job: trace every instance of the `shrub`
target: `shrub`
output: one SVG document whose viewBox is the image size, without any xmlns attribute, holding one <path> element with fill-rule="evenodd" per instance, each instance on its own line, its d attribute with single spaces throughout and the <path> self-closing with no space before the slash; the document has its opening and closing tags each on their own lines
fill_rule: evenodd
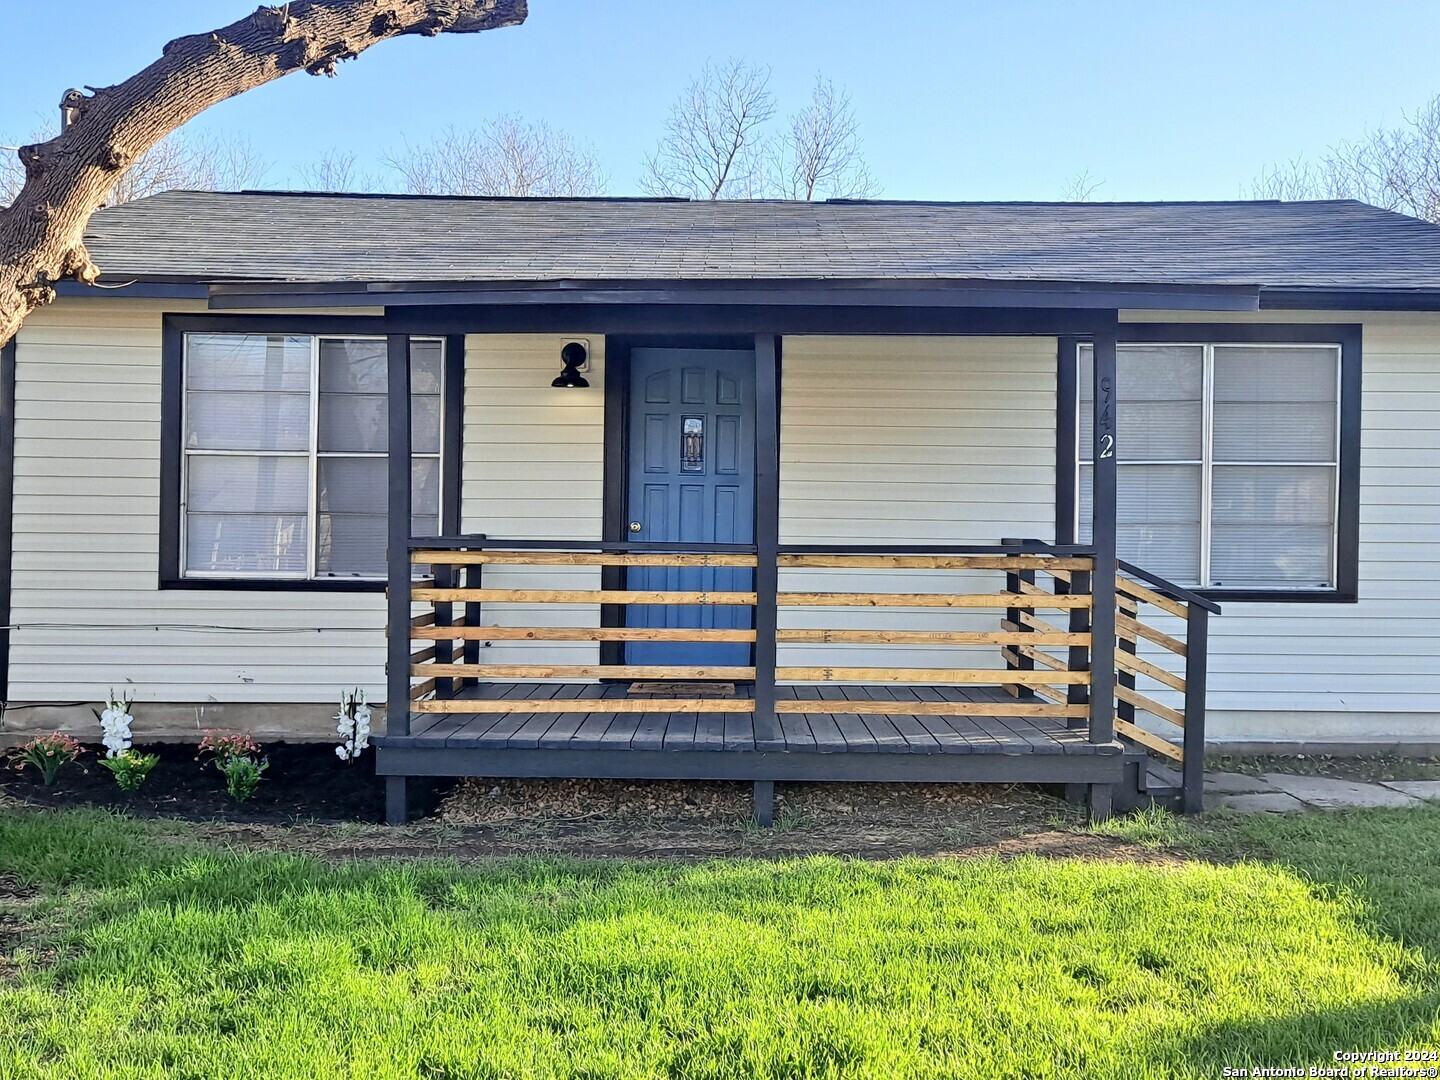
<svg viewBox="0 0 1440 1080">
<path fill-rule="evenodd" d="M 262 774 L 269 766 L 268 760 L 261 756 L 261 747 L 247 733 L 208 733 L 199 745 L 198 761 L 210 755 L 216 768 L 225 777 L 227 794 L 238 803 L 251 797 L 258 786 Z"/>
<path fill-rule="evenodd" d="M 139 790 L 159 760 L 159 754 L 142 754 L 132 749 L 128 749 L 114 756 L 101 759 L 99 763 L 112 772 L 121 791 L 132 794 Z"/>
<path fill-rule="evenodd" d="M 52 733 L 37 736 L 14 751 L 15 762 L 14 769 L 22 772 L 27 765 L 33 767 L 40 773 L 43 785 L 47 787 L 52 785 L 63 767 L 72 762 L 83 753 L 83 747 L 78 741 L 64 734 Z"/>
</svg>

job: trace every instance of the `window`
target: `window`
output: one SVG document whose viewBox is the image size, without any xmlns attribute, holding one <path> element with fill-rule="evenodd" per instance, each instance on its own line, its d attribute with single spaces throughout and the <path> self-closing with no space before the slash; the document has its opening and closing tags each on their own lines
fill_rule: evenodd
<svg viewBox="0 0 1440 1080">
<path fill-rule="evenodd" d="M 1340 400 L 1342 346 L 1336 343 L 1236 342 L 1195 344 L 1121 344 L 1117 351 L 1117 444 L 1117 540 L 1120 557 L 1183 585 L 1235 592 L 1335 590 L 1340 572 Z M 1092 461 L 1092 351 L 1082 344 L 1079 354 L 1080 419 L 1078 536 L 1090 540 Z"/>
<path fill-rule="evenodd" d="M 189 333 L 184 335 L 180 551 L 183 576 L 309 580 L 382 578 L 386 572 L 387 490 L 387 361 L 385 338 L 271 334 Z M 412 338 L 412 534 L 436 535 L 440 511 L 441 384 L 443 341 Z"/>
</svg>

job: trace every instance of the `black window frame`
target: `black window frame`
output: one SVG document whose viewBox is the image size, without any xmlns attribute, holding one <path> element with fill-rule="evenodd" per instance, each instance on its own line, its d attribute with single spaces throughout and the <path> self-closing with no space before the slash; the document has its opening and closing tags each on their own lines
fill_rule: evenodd
<svg viewBox="0 0 1440 1080">
<path fill-rule="evenodd" d="M 1227 602 L 1304 603 L 1357 603 L 1359 599 L 1359 528 L 1363 361 L 1363 328 L 1362 324 L 1156 322 L 1119 324 L 1117 344 L 1156 344 L 1183 341 L 1210 344 L 1339 344 L 1340 352 L 1339 448 L 1336 535 L 1336 583 L 1333 588 L 1261 589 L 1198 588 L 1194 591 L 1208 599 Z M 1079 346 L 1089 339 L 1077 337 L 1060 337 L 1057 364 L 1057 471 L 1056 530 L 1057 544 L 1074 544 L 1079 471 L 1078 424 L 1079 409 L 1078 366 Z M 1125 400 L 1124 384 L 1117 387 L 1119 401 Z"/>
<path fill-rule="evenodd" d="M 234 591 L 384 593 L 385 579 L 315 579 L 211 576 L 187 577 L 183 574 L 182 523 L 184 372 L 184 340 L 187 333 L 206 333 L 329 336 L 363 335 L 384 337 L 393 329 L 382 316 L 311 316 L 305 315 L 243 316 L 168 314 L 162 316 L 161 436 L 158 585 L 161 589 Z M 441 534 L 454 535 L 460 531 L 461 462 L 465 351 L 463 334 L 429 334 L 414 330 L 409 337 L 443 338 L 441 478 Z"/>
</svg>

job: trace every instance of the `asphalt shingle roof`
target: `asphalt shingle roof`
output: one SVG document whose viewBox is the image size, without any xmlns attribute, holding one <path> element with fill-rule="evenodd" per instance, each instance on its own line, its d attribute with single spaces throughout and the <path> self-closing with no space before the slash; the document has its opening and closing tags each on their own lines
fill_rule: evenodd
<svg viewBox="0 0 1440 1080">
<path fill-rule="evenodd" d="M 1166 203 L 699 202 L 635 199 L 507 199 L 258 192 L 225 193 L 172 191 L 95 214 L 86 241 L 109 281 L 121 277 L 159 280 L 339 282 L 854 279 L 1028 281 L 1342 289 L 1440 289 L 1440 227 L 1353 201 Z"/>
</svg>

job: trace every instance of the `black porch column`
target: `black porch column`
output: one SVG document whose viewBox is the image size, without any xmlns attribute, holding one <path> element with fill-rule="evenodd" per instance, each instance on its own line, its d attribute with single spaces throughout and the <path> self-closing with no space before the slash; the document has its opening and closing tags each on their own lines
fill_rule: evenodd
<svg viewBox="0 0 1440 1080">
<path fill-rule="evenodd" d="M 776 335 L 757 335 L 755 341 L 756 387 L 756 437 L 755 534 L 757 549 L 755 627 L 755 698 L 754 731 L 758 749 L 771 749 L 780 741 L 780 728 L 775 711 L 775 691 L 779 531 L 780 348 Z"/>
<path fill-rule="evenodd" d="M 1115 591 L 1117 567 L 1116 521 L 1117 517 L 1116 372 L 1116 337 L 1113 333 L 1095 336 L 1093 344 L 1093 454 L 1092 542 L 1096 550 L 1092 590 L 1093 607 L 1091 620 L 1092 648 L 1089 740 L 1093 743 L 1110 742 L 1114 737 L 1114 712 L 1116 625 Z"/>
<path fill-rule="evenodd" d="M 387 617 L 388 626 L 387 661 L 386 734 L 392 736 L 409 734 L 411 585 L 409 546 L 411 526 L 411 393 L 409 337 L 403 334 L 387 335 L 388 444 Z M 406 780 L 402 775 L 387 777 L 386 817 L 389 824 L 403 824 L 406 818 Z"/>
</svg>

